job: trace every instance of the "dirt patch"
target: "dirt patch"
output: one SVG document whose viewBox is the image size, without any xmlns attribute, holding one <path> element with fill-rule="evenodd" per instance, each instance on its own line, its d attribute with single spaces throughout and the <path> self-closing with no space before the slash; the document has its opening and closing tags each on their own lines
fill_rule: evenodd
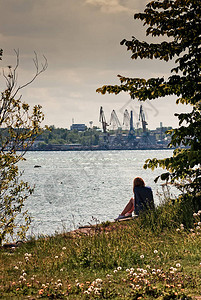
<svg viewBox="0 0 201 300">
<path fill-rule="evenodd" d="M 91 225 L 81 226 L 77 229 L 70 232 L 70 234 L 77 235 L 89 235 L 102 232 L 110 232 L 116 229 L 124 226 L 127 222 L 128 221 L 134 220 L 134 217 L 128 217 L 130 218 L 121 219 L 117 221 L 113 221 L 100 224 L 96 225 Z"/>
</svg>

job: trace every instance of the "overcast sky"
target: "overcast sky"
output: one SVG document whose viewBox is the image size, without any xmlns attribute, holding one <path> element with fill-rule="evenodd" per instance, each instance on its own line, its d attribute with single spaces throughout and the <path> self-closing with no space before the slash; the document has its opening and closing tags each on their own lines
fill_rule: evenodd
<svg viewBox="0 0 201 300">
<path fill-rule="evenodd" d="M 0 46 L 3 50 L 3 59 L 0 63 L 1 69 L 9 65 L 15 66 L 15 54 L 13 49 L 20 49 L 20 66 L 18 70 L 18 84 L 20 85 L 31 79 L 35 71 L 33 62 L 34 50 L 42 63 L 44 54 L 48 61 L 48 69 L 36 79 L 34 83 L 22 91 L 23 100 L 31 105 L 41 104 L 45 115 L 45 124 L 52 125 L 58 127 L 69 128 L 73 118 L 75 123 L 85 123 L 88 127 L 91 120 L 95 126 L 102 126 L 99 122 L 99 114 L 100 106 L 103 106 L 107 121 L 109 122 L 111 111 L 115 110 L 121 123 L 123 119 L 123 113 L 125 109 L 134 110 L 134 126 L 138 120 L 139 108 L 140 104 L 137 100 L 131 101 L 128 94 L 123 93 L 117 96 L 113 95 L 103 95 L 96 93 L 96 89 L 106 84 L 119 84 L 117 74 L 128 76 L 145 78 L 163 76 L 167 77 L 171 68 L 167 62 L 140 60 L 135 61 L 130 59 L 130 55 L 125 46 L 120 46 L 120 41 L 125 38 L 129 39 L 134 36 L 142 40 L 152 40 L 145 38 L 143 23 L 133 19 L 134 13 L 143 11 L 148 0 L 11 0 L 0 0 Z M 175 97 L 166 98 L 143 103 L 149 129 L 157 128 L 162 121 L 164 126 L 177 126 L 177 120 L 174 116 L 175 112 L 186 111 L 186 107 L 175 105 Z M 1 91 L 4 87 L 4 82 L 1 70 Z"/>
</svg>

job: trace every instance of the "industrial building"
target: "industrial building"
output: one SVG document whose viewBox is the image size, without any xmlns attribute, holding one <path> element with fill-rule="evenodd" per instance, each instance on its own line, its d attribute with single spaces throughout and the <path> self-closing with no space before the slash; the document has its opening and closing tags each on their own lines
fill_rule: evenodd
<svg viewBox="0 0 201 300">
<path fill-rule="evenodd" d="M 73 124 L 70 126 L 70 130 L 85 131 L 87 127 L 86 126 L 85 124 Z"/>
</svg>

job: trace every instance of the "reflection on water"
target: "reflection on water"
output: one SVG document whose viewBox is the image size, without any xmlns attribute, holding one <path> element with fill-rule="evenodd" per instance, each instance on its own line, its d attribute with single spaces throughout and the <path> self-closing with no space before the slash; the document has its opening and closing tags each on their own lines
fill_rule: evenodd
<svg viewBox="0 0 201 300">
<path fill-rule="evenodd" d="M 121 211 L 123 207 L 132 195 L 132 182 L 134 177 L 138 176 L 142 177 L 147 185 L 152 187 L 155 197 L 155 204 L 159 201 L 156 195 L 158 189 L 160 189 L 160 185 L 154 183 L 154 178 L 163 171 L 160 169 L 154 171 L 142 169 L 145 159 L 154 157 L 161 158 L 172 156 L 172 150 L 134 150 L 132 151 L 100 151 L 46 152 L 28 152 L 26 155 L 26 161 L 20 163 L 20 167 L 24 172 L 23 178 L 32 185 L 36 185 L 34 195 L 29 198 L 26 205 L 33 219 L 31 230 L 31 234 L 53 234 L 57 231 L 65 230 L 69 231 L 77 227 L 81 224 L 94 223 L 93 217 L 100 221 L 113 220 Z M 34 168 L 36 165 L 42 167 Z"/>
</svg>

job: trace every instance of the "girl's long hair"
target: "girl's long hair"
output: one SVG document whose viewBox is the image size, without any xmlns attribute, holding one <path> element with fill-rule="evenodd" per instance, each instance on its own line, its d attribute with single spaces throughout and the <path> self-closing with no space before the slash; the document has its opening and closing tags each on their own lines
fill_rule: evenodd
<svg viewBox="0 0 201 300">
<path fill-rule="evenodd" d="M 134 188 L 138 186 L 145 186 L 145 184 L 144 180 L 140 177 L 136 177 L 133 182 L 133 191 L 134 193 Z"/>
</svg>

